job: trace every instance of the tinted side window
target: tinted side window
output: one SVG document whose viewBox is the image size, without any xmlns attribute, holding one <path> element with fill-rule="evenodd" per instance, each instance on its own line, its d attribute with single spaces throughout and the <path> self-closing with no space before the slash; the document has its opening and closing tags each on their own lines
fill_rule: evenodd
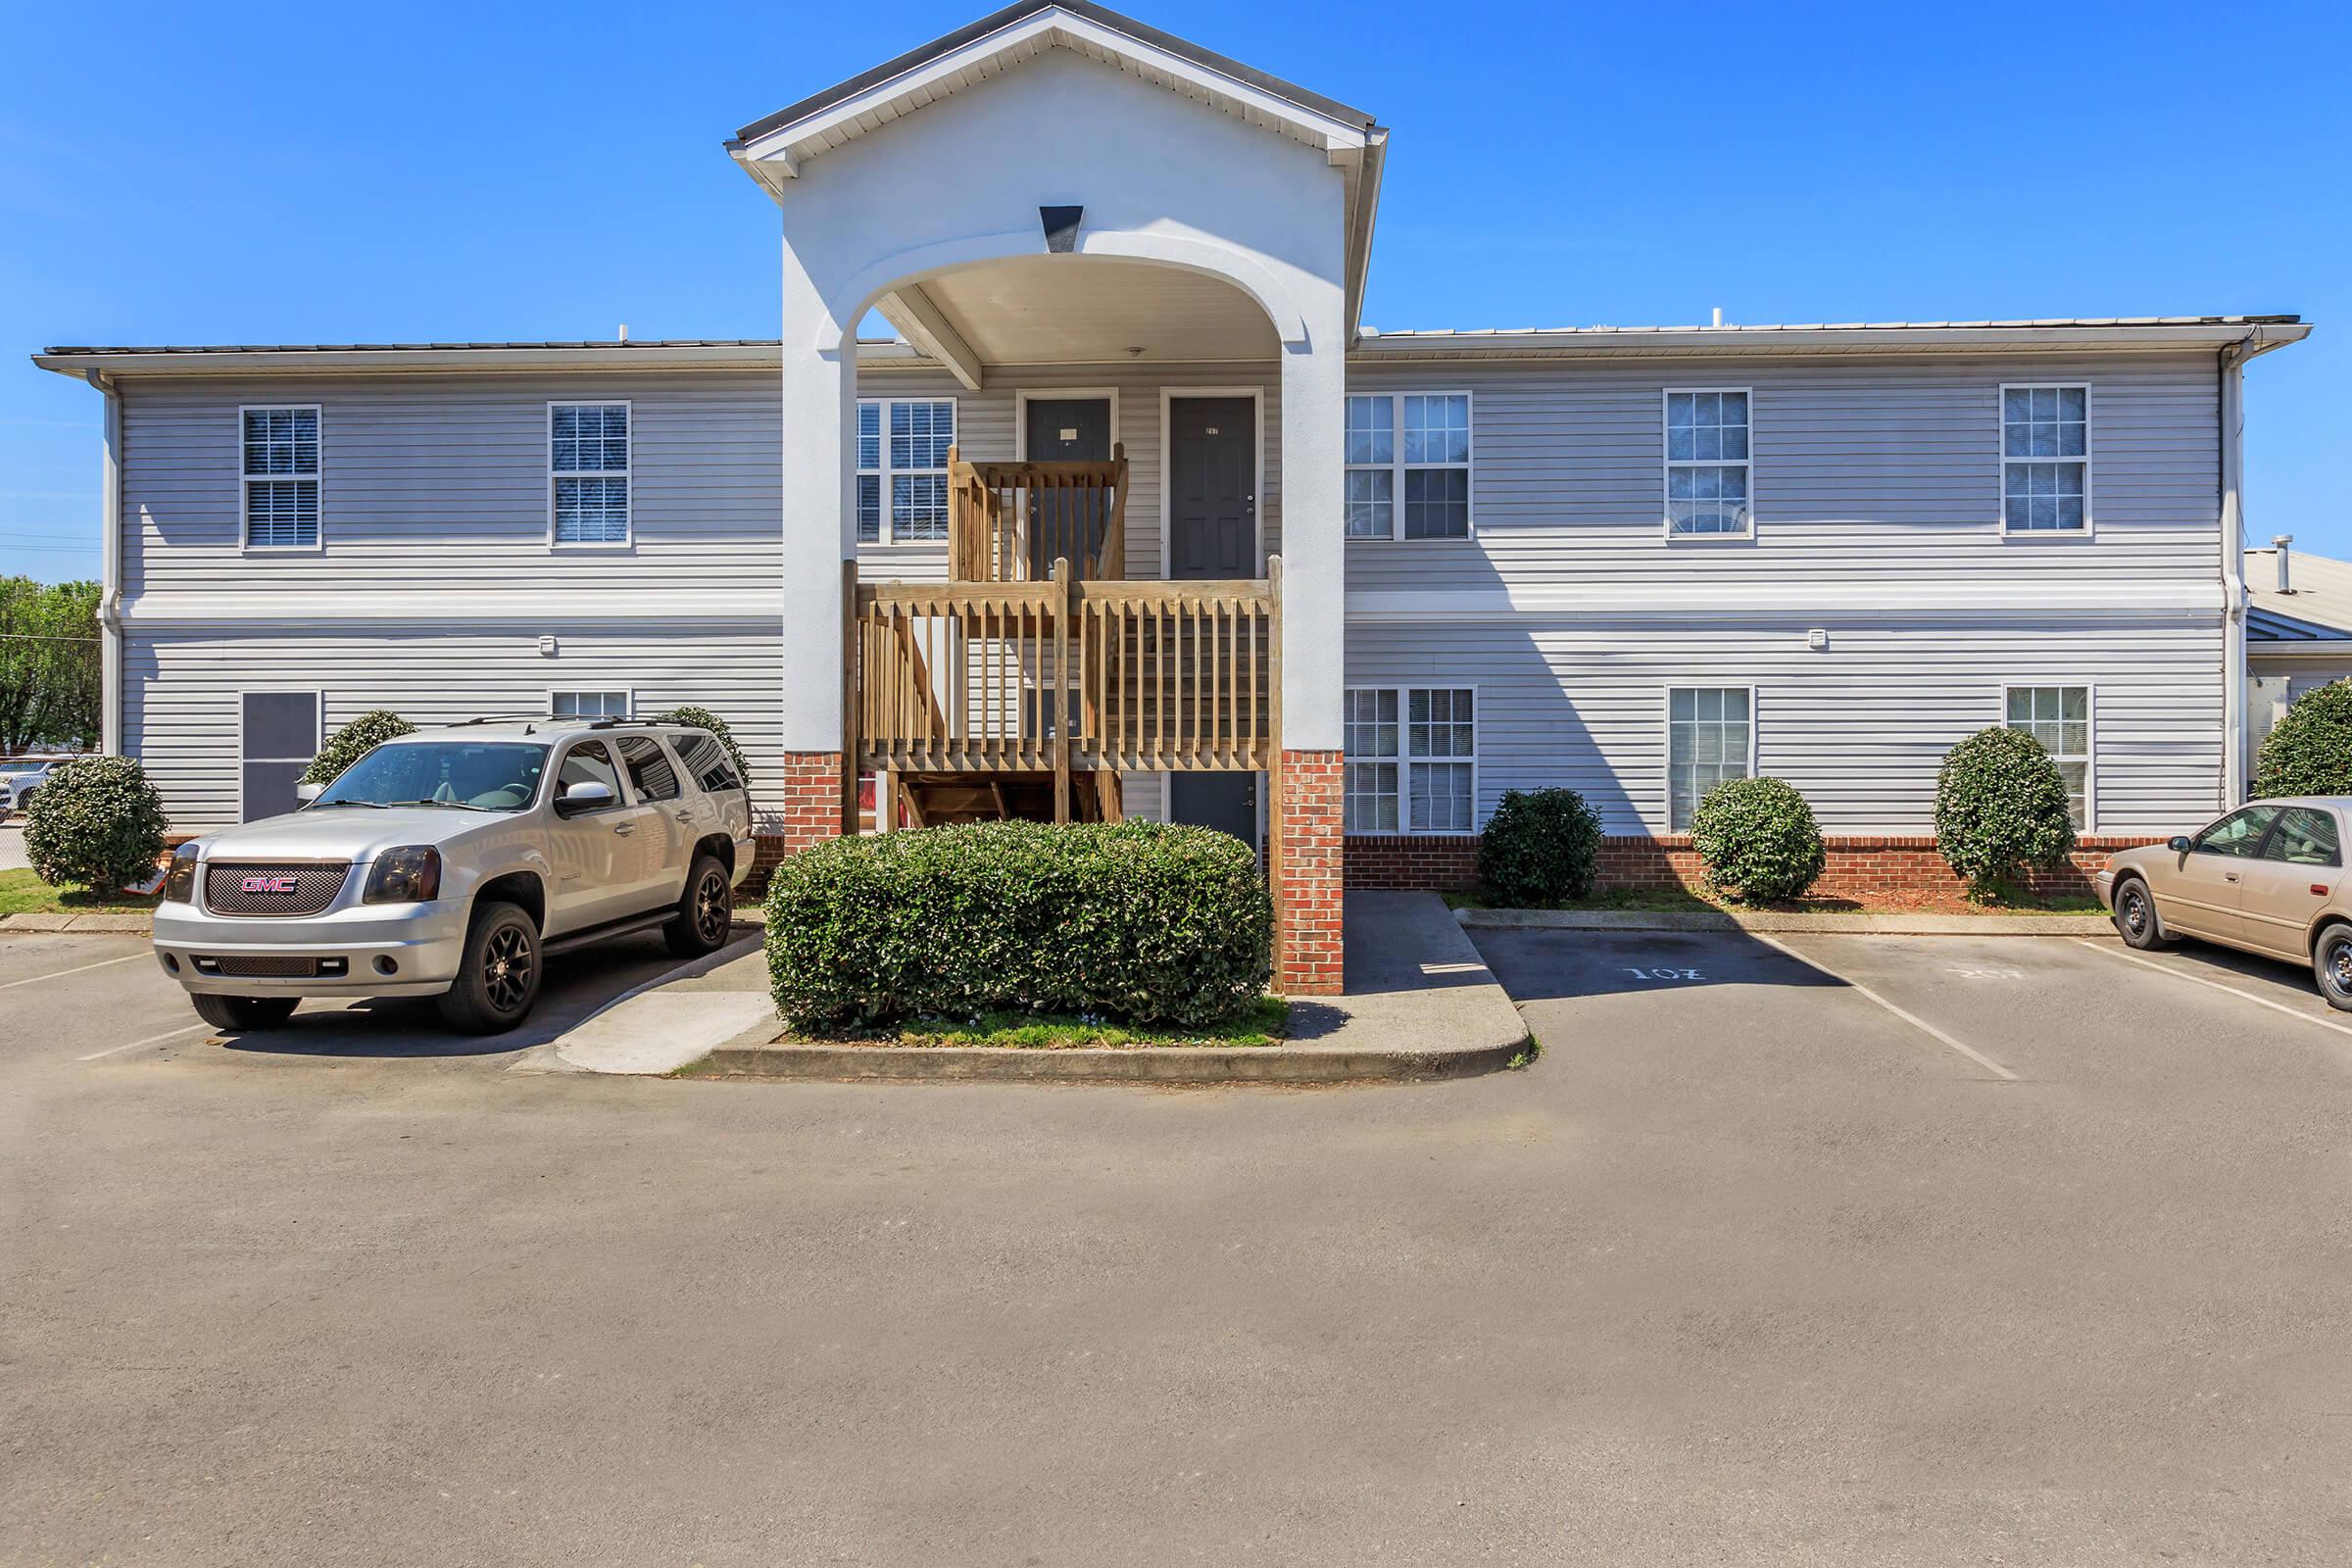
<svg viewBox="0 0 2352 1568">
<path fill-rule="evenodd" d="M 2328 811 L 2307 808 L 2288 808 L 2281 815 L 2277 829 L 2264 849 L 2264 858 L 2302 865 L 2334 867 L 2342 864 L 2336 823 Z"/>
<path fill-rule="evenodd" d="M 668 756 L 653 738 L 640 735 L 619 738 L 617 744 L 623 763 L 640 800 L 654 802 L 673 800 L 680 794 L 679 780 Z"/>
<path fill-rule="evenodd" d="M 2207 829 L 2196 839 L 2195 848 L 2200 853 L 2245 858 L 2254 856 L 2259 849 L 2264 835 L 2280 810 L 2277 807 L 2259 806 L 2244 808 L 2224 818 Z"/>
<path fill-rule="evenodd" d="M 622 802 L 622 792 L 618 776 L 609 752 L 601 741 L 585 741 L 576 744 L 567 752 L 559 771 L 557 793 L 558 800 L 575 783 L 591 781 L 603 783 L 612 790 L 615 806 Z"/>
<path fill-rule="evenodd" d="M 681 756 L 689 772 L 693 774 L 704 791 L 712 793 L 730 790 L 741 790 L 745 787 L 724 748 L 712 736 L 694 732 L 677 738 Z"/>
</svg>

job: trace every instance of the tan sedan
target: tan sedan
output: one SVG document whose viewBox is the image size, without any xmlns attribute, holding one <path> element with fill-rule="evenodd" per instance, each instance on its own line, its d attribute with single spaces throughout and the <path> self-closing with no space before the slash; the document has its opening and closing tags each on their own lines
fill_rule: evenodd
<svg viewBox="0 0 2352 1568">
<path fill-rule="evenodd" d="M 2179 937 L 2192 937 L 2311 966 L 2322 994 L 2335 1007 L 2352 1011 L 2352 882 L 2343 875 L 2344 829 L 2352 798 L 2298 798 L 2256 802 L 2231 811 L 2195 834 L 2116 854 L 2093 880 L 2125 942 L 2140 950 L 2162 947 Z"/>
</svg>

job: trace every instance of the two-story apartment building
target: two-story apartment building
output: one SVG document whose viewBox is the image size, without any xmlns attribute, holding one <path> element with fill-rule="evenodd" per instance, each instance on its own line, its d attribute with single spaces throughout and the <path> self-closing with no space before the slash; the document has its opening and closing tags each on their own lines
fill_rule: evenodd
<svg viewBox="0 0 2352 1568">
<path fill-rule="evenodd" d="M 2178 831 L 2238 796 L 2245 767 L 2239 446 L 2242 365 L 2308 331 L 2294 317 L 1393 333 L 1359 322 L 1389 132 L 1373 117 L 1079 0 L 1019 4 L 745 127 L 727 146 L 782 218 L 780 332 L 752 341 L 51 349 L 38 364 L 88 378 L 106 397 L 107 744 L 143 758 L 180 824 L 197 827 L 288 807 L 295 768 L 336 724 L 376 706 L 427 722 L 489 712 L 644 711 L 691 701 L 724 713 L 752 754 L 760 803 L 780 852 L 845 829 L 1010 811 L 1205 820 L 1262 840 L 1277 872 L 1287 986 L 1337 986 L 1342 885 L 1455 884 L 1501 791 L 1559 784 L 1582 790 L 1634 861 L 1672 842 L 1714 781 L 1763 771 L 1799 786 L 1844 854 L 1927 831 L 1942 753 L 1988 723 L 2030 726 L 2061 761 L 2089 835 Z M 900 335 L 858 340 L 870 310 Z"/>
</svg>

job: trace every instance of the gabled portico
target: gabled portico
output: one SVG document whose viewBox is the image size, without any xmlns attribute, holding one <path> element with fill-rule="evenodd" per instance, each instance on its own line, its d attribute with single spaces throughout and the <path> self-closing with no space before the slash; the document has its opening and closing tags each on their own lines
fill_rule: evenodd
<svg viewBox="0 0 2352 1568">
<path fill-rule="evenodd" d="M 1339 988 L 1344 358 L 1353 336 L 1385 134 L 1367 116 L 1078 0 L 1015 6 L 747 127 L 728 148 L 783 213 L 784 746 L 795 784 L 786 823 L 796 845 L 855 826 L 854 779 L 862 764 L 1053 772 L 1057 815 L 1071 815 L 1070 771 L 1263 767 L 1282 939 L 1281 985 L 1298 993 Z M 952 539 L 940 568 L 860 563 L 858 322 L 878 309 L 916 352 L 972 393 L 1051 367 L 1161 365 L 1197 377 L 1202 362 L 1271 362 L 1276 385 L 1255 441 L 1279 443 L 1282 482 L 1278 553 L 1250 490 L 1250 527 L 1224 529 L 1223 548 L 1171 549 L 1176 523 L 1139 551 L 1123 479 L 1086 475 L 1031 456 L 1019 471 L 958 450 L 944 477 Z M 1183 514 L 1184 463 L 1163 454 L 1153 499 L 1162 514 Z M 922 489 L 864 490 L 865 508 L 922 509 L 938 491 Z M 1115 811 L 1115 780 L 1084 798 Z M 974 670 L 999 683 L 976 695 Z"/>
</svg>

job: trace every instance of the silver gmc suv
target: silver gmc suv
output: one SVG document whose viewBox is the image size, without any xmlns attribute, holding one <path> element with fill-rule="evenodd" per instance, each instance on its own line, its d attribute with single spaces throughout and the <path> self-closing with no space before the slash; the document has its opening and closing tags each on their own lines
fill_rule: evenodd
<svg viewBox="0 0 2352 1568">
<path fill-rule="evenodd" d="M 160 964 L 188 990 L 200 1018 L 221 1029 L 256 1030 L 282 1024 L 303 997 L 436 997 L 445 1023 L 462 1032 L 491 1034 L 516 1026 L 535 1003 L 547 956 L 607 938 L 659 928 L 681 957 L 712 953 L 729 939 L 734 886 L 750 872 L 754 849 L 748 793 L 728 752 L 708 730 L 625 720 L 483 720 L 403 737 L 374 748 L 294 812 L 210 834 L 177 850 L 153 924 Z"/>
</svg>

